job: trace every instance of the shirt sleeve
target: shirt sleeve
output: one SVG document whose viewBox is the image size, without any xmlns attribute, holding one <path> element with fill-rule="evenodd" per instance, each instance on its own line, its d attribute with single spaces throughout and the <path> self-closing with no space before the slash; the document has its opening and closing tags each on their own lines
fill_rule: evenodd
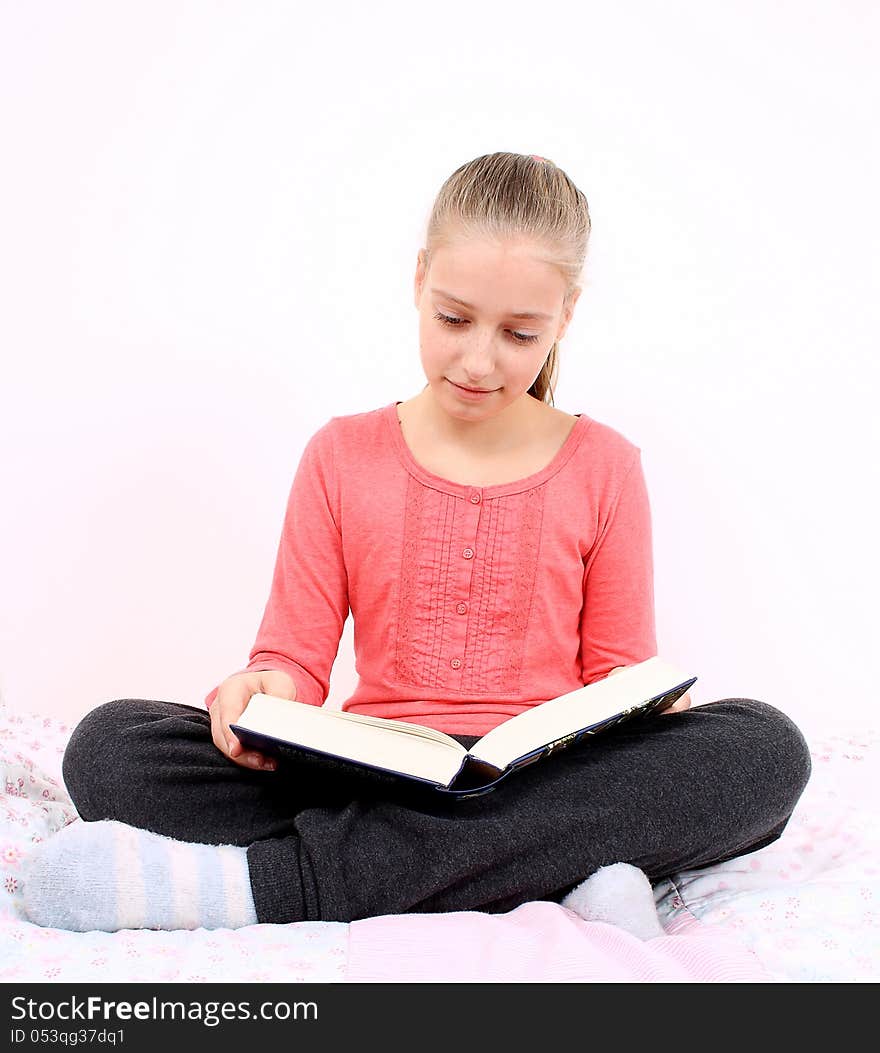
<svg viewBox="0 0 880 1053">
<path fill-rule="evenodd" d="M 656 644 L 651 514 L 648 494 L 641 462 L 641 451 L 637 447 L 635 455 L 597 539 L 586 558 L 583 582 L 584 600 L 581 621 L 581 655 L 583 684 L 588 684 L 605 676 L 614 668 L 639 663 L 657 654 Z"/>
<path fill-rule="evenodd" d="M 308 441 L 291 485 L 267 604 L 246 668 L 239 672 L 276 669 L 288 672 L 296 683 L 296 700 L 319 706 L 328 698 L 330 674 L 349 610 L 347 573 L 344 562 L 338 511 L 338 484 L 329 425 L 325 425 Z M 219 684 L 204 699 L 209 710 L 219 689 Z"/>
</svg>

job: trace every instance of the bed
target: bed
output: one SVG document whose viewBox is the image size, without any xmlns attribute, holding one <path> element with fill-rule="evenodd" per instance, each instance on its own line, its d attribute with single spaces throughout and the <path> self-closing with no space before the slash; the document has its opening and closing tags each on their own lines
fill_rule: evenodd
<svg viewBox="0 0 880 1053">
<path fill-rule="evenodd" d="M 120 982 L 380 982 L 384 981 L 641 982 L 873 982 L 880 980 L 880 838 L 874 813 L 880 767 L 877 729 L 855 727 L 808 734 L 814 773 L 781 839 L 760 851 L 703 870 L 683 871 L 654 886 L 653 895 L 664 933 L 644 942 L 617 926 L 584 918 L 564 904 L 536 900 L 499 916 L 474 911 L 388 916 L 350 922 L 303 922 L 285 925 L 258 924 L 235 930 L 69 932 L 29 923 L 22 908 L 23 864 L 33 845 L 78 818 L 61 778 L 61 758 L 71 727 L 57 720 L 0 706 L 0 766 L 3 778 L 0 913 L 0 982 L 83 982 L 110 976 Z"/>
</svg>

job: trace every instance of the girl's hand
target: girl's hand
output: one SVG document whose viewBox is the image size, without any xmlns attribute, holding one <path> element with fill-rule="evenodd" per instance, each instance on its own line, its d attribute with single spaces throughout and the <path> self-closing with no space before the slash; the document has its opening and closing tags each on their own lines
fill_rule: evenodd
<svg viewBox="0 0 880 1053">
<path fill-rule="evenodd" d="M 230 724 L 236 722 L 245 708 L 251 696 L 256 693 L 265 693 L 292 700 L 296 700 L 296 685 L 288 673 L 277 670 L 269 670 L 233 674 L 222 683 L 210 708 L 212 741 L 230 760 L 244 767 L 261 770 L 276 770 L 276 761 L 255 750 L 245 750 L 240 741 L 230 729 Z"/>
<path fill-rule="evenodd" d="M 691 701 L 690 692 L 686 692 L 685 694 L 675 701 L 672 705 L 661 711 L 660 715 L 668 714 L 685 710 L 691 706 Z M 628 667 L 616 667 L 609 672 L 608 676 L 612 675 Z"/>
<path fill-rule="evenodd" d="M 660 715 L 668 714 L 685 710 L 691 706 L 690 692 L 686 692 L 685 694 L 675 701 L 672 705 L 661 711 Z"/>
</svg>

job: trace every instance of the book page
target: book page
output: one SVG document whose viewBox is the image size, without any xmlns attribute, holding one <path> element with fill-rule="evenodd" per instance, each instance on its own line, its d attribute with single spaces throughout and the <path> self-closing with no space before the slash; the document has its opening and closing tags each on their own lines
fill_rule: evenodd
<svg viewBox="0 0 880 1053">
<path fill-rule="evenodd" d="M 463 749 L 456 739 L 436 729 L 396 719 L 382 718 L 319 707 L 325 713 L 347 720 L 381 727 L 393 732 L 426 737 L 438 742 L 446 743 L 456 749 Z"/>
<path fill-rule="evenodd" d="M 588 727 L 643 704 L 692 678 L 679 668 L 655 656 L 596 682 L 540 704 L 502 723 L 482 737 L 471 749 L 471 755 L 502 768 L 523 756 L 565 735 Z"/>
<path fill-rule="evenodd" d="M 421 777 L 447 785 L 458 771 L 467 752 L 459 742 L 441 732 L 404 722 L 360 716 L 259 693 L 253 695 L 236 724 L 273 738 L 391 770 Z"/>
</svg>

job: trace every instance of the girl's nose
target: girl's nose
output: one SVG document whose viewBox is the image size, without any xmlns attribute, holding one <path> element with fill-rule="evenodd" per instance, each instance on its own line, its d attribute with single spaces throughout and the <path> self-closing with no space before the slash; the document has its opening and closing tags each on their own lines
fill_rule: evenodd
<svg viewBox="0 0 880 1053">
<path fill-rule="evenodd" d="M 462 361 L 462 366 L 466 374 L 475 382 L 491 374 L 494 369 L 494 358 L 491 346 L 491 342 L 488 340 L 476 346 L 470 346 L 464 354 Z"/>
</svg>

